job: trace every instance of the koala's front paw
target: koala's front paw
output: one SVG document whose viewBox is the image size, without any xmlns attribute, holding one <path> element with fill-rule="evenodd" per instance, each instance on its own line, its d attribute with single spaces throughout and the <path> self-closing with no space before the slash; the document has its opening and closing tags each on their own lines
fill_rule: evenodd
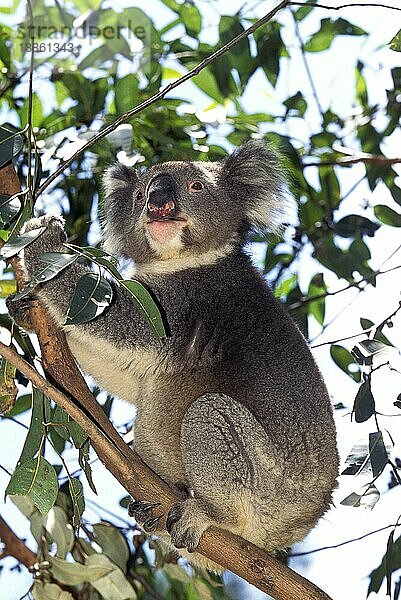
<svg viewBox="0 0 401 600">
<path fill-rule="evenodd" d="M 28 295 L 14 301 L 14 296 L 9 296 L 6 300 L 6 304 L 9 314 L 16 324 L 27 331 L 31 331 L 33 327 L 30 315 L 31 308 L 38 302 L 30 295 Z"/>
<path fill-rule="evenodd" d="M 23 261 L 29 280 L 39 268 L 43 267 L 43 263 L 38 259 L 39 255 L 46 252 L 63 252 L 63 244 L 67 238 L 64 228 L 64 218 L 53 215 L 45 215 L 38 218 L 33 218 L 26 222 L 21 230 L 21 234 L 42 227 L 46 227 L 46 230 L 31 244 L 24 249 L 23 254 Z"/>
<path fill-rule="evenodd" d="M 176 504 L 170 510 L 166 523 L 166 527 L 171 536 L 171 541 L 176 548 L 186 548 L 189 553 L 194 552 L 199 544 L 200 539 L 204 531 L 210 526 L 212 522 L 203 509 L 201 501 L 192 498 Z"/>
<path fill-rule="evenodd" d="M 161 505 L 158 503 L 151 503 L 144 501 L 138 501 L 132 500 L 128 506 L 128 512 L 129 516 L 134 517 L 137 523 L 147 532 L 153 532 L 157 530 L 159 525 L 160 520 L 163 515 L 162 514 L 158 515 L 154 515 L 154 509 Z"/>
</svg>

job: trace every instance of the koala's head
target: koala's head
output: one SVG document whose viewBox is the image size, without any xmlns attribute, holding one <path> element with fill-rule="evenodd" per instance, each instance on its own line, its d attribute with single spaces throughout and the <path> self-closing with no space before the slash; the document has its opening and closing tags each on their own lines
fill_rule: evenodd
<svg viewBox="0 0 401 600">
<path fill-rule="evenodd" d="M 214 162 L 168 162 L 156 165 L 145 171 L 139 171 L 117 163 L 106 171 L 104 178 L 104 247 L 110 254 L 132 258 L 139 264 L 180 259 L 198 258 L 212 252 L 226 254 L 242 244 L 251 230 L 275 229 L 279 223 L 282 211 L 283 183 L 278 157 L 261 141 L 250 141 L 222 160 Z"/>
</svg>

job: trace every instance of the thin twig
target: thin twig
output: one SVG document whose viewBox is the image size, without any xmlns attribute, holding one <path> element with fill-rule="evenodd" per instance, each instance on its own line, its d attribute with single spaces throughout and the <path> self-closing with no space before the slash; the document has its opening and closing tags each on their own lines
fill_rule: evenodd
<svg viewBox="0 0 401 600">
<path fill-rule="evenodd" d="M 310 6 L 314 8 L 319 8 L 338 11 L 345 8 L 356 7 L 373 7 L 382 8 L 399 11 L 401 12 L 401 8 L 383 4 L 361 3 L 356 3 L 344 4 L 336 6 L 332 6 L 320 4 L 318 4 L 311 2 L 304 2 L 290 1 L 287 6 Z"/>
<path fill-rule="evenodd" d="M 399 524 L 391 524 L 386 526 L 385 526 L 370 532 L 354 538 L 341 542 L 337 544 L 331 545 L 326 546 L 303 552 L 298 552 L 289 554 L 289 558 L 304 556 L 331 549 L 335 549 L 354 542 L 359 541 L 377 533 L 384 531 L 390 528 L 393 528 L 399 526 Z"/>
<path fill-rule="evenodd" d="M 70 165 L 74 162 L 75 159 L 98 141 L 116 129 L 121 124 L 127 121 L 136 114 L 163 98 L 172 90 L 194 77 L 218 58 L 230 50 L 235 46 L 273 18 L 278 12 L 289 4 L 289 0 L 283 0 L 277 6 L 247 29 L 242 32 L 202 61 L 195 67 L 178 79 L 172 82 L 163 88 L 157 93 L 133 108 L 121 116 L 108 126 L 102 129 L 82 147 L 78 150 L 57 169 L 52 175 L 47 178 L 37 190 L 35 194 L 35 199 Z"/>
<path fill-rule="evenodd" d="M 312 92 L 314 98 L 319 112 L 322 120 L 324 116 L 324 112 L 321 105 L 318 94 L 312 75 L 306 56 L 304 45 L 297 20 L 293 11 L 291 12 L 293 19 L 296 34 L 299 44 L 302 59 Z"/>
</svg>

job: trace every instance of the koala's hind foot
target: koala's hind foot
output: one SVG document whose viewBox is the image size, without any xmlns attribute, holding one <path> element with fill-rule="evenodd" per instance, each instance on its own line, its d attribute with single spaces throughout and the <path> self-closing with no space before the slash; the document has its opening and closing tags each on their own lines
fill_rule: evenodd
<svg viewBox="0 0 401 600">
<path fill-rule="evenodd" d="M 272 455 L 267 454 L 271 446 L 265 432 L 254 416 L 243 404 L 224 394 L 216 393 L 204 395 L 195 400 L 184 415 L 181 430 L 181 442 L 182 458 L 189 484 L 194 492 L 194 497 L 174 506 L 167 520 L 167 527 L 171 534 L 172 543 L 178 548 L 186 548 L 190 553 L 195 550 L 202 534 L 210 525 L 224 528 L 250 539 L 252 530 L 259 527 L 257 510 L 252 501 L 258 494 L 262 480 L 266 480 L 269 466 L 274 473 L 274 460 Z M 261 531 L 257 536 L 264 537 L 265 533 Z M 260 546 L 264 542 L 260 539 Z"/>
</svg>

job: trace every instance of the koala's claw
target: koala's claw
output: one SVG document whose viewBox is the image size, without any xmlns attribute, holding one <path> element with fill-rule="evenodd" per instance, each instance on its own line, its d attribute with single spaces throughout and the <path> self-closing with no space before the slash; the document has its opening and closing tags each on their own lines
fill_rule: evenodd
<svg viewBox="0 0 401 600">
<path fill-rule="evenodd" d="M 206 516 L 196 508 L 196 500 L 188 500 L 188 501 L 175 504 L 170 511 L 166 523 L 166 529 L 170 534 L 173 545 L 177 548 L 186 548 L 189 553 L 194 552 L 199 544 L 201 536 L 210 523 Z"/>
<path fill-rule="evenodd" d="M 159 515 L 160 516 L 150 518 L 144 521 L 142 526 L 145 531 L 149 533 L 154 531 L 158 529 L 159 522 L 160 520 L 163 516 L 163 514 Z"/>
<path fill-rule="evenodd" d="M 132 500 L 128 506 L 128 512 L 129 516 L 134 517 L 138 524 L 142 526 L 144 530 L 148 532 L 155 531 L 157 528 L 160 520 L 163 515 L 155 516 L 152 511 L 160 505 L 160 503 L 152 503 L 144 501 L 138 501 Z"/>
</svg>

